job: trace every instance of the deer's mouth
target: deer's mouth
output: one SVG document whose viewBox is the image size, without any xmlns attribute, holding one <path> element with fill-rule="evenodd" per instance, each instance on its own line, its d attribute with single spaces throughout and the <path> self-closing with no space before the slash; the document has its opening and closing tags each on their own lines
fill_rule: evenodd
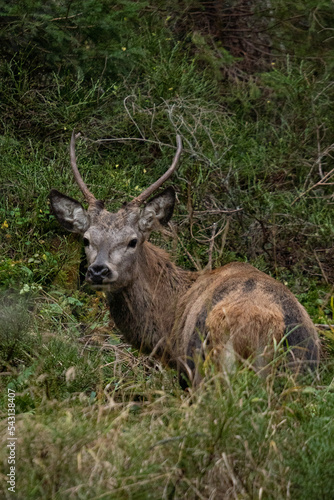
<svg viewBox="0 0 334 500">
<path fill-rule="evenodd" d="M 96 289 L 109 289 L 117 281 L 118 277 L 118 272 L 111 270 L 109 266 L 103 265 L 99 265 L 95 264 L 90 266 L 89 267 L 86 274 L 86 280 L 89 285 Z"/>
<path fill-rule="evenodd" d="M 107 277 L 97 276 L 93 276 L 87 272 L 86 277 L 86 282 L 88 283 L 91 288 L 97 291 L 112 291 L 119 288 L 118 277 L 118 273 L 113 272 Z"/>
<path fill-rule="evenodd" d="M 91 289 L 95 290 L 93 291 L 110 292 L 116 292 L 122 288 L 122 286 L 120 286 L 115 282 L 109 282 L 98 284 L 93 284 L 88 282 L 89 285 Z"/>
</svg>

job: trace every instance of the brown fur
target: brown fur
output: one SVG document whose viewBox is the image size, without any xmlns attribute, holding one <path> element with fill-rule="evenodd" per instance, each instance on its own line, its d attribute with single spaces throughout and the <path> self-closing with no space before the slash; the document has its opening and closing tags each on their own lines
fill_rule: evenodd
<svg viewBox="0 0 334 500">
<path fill-rule="evenodd" d="M 200 381 L 199 367 L 206 355 L 212 357 L 217 365 L 229 370 L 241 359 L 250 359 L 256 369 L 262 370 L 273 357 L 275 348 L 280 342 L 289 346 L 288 362 L 295 368 L 307 367 L 314 368 L 318 367 L 320 346 L 316 330 L 306 311 L 290 291 L 282 284 L 251 266 L 243 263 L 232 263 L 218 269 L 201 273 L 192 273 L 184 271 L 171 262 L 167 253 L 146 241 L 150 233 L 160 222 L 167 223 L 172 214 L 176 194 L 170 187 L 154 197 L 143 207 L 129 205 L 122 208 L 115 214 L 109 213 L 97 203 L 87 211 L 76 201 L 54 190 L 50 194 L 53 210 L 60 223 L 69 230 L 83 235 L 89 265 L 86 278 L 95 287 L 106 291 L 112 317 L 126 340 L 142 351 L 153 353 L 165 362 L 176 367 L 196 384 Z"/>
<path fill-rule="evenodd" d="M 107 298 L 111 313 L 118 327 L 127 341 L 144 352 L 149 353 L 156 349 L 156 354 L 164 358 L 167 363 L 175 357 L 168 347 L 170 344 L 169 339 L 175 320 L 175 314 L 177 310 L 179 297 L 187 290 L 196 278 L 195 274 L 189 273 L 178 268 L 171 262 L 167 253 L 163 250 L 145 241 L 142 247 L 138 260 L 134 279 L 129 286 L 115 293 L 107 291 Z"/>
<path fill-rule="evenodd" d="M 301 329 L 300 346 L 294 356 L 298 363 L 309 362 L 313 367 L 319 362 L 319 340 L 314 326 L 305 310 L 287 288 L 277 281 L 247 264 L 233 263 L 212 271 L 200 273 L 189 273 L 175 266 L 164 251 L 148 243 L 144 243 L 138 266 L 139 273 L 131 286 L 115 294 L 107 294 L 111 313 L 126 340 L 145 352 L 152 352 L 169 364 L 176 366 L 190 378 L 195 377 L 196 384 L 199 379 L 195 376 L 196 368 L 192 360 L 200 353 L 203 340 L 208 337 L 209 348 L 207 354 L 212 355 L 218 365 L 233 365 L 236 360 L 252 358 L 255 367 L 260 369 L 273 358 L 273 338 L 278 344 L 282 339 L 288 327 Z M 295 324 L 287 325 L 284 318 L 284 302 L 288 303 L 294 312 Z M 231 346 L 235 360 L 231 361 Z"/>
</svg>

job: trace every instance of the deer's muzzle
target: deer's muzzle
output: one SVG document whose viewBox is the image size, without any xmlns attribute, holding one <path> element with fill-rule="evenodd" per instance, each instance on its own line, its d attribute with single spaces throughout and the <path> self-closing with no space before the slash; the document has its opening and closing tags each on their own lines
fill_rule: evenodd
<svg viewBox="0 0 334 500">
<path fill-rule="evenodd" d="M 105 265 L 93 265 L 88 268 L 86 275 L 86 281 L 90 283 L 90 284 L 97 285 L 106 284 L 112 281 L 113 281 L 113 273 L 109 267 Z"/>
</svg>

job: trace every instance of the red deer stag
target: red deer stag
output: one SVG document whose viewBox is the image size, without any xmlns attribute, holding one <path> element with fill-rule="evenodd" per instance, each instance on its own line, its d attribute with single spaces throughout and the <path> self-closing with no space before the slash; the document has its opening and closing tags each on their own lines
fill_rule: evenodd
<svg viewBox="0 0 334 500">
<path fill-rule="evenodd" d="M 153 353 L 170 365 L 178 368 L 181 381 L 185 378 L 196 384 L 202 379 L 198 368 L 207 353 L 224 369 L 230 370 L 238 360 L 251 358 L 255 369 L 261 371 L 272 357 L 275 343 L 289 346 L 287 360 L 291 366 L 317 368 L 319 361 L 319 339 L 315 328 L 305 309 L 284 285 L 248 264 L 239 262 L 231 263 L 212 271 L 188 272 L 176 266 L 165 251 L 148 242 L 151 231 L 167 224 L 172 215 L 175 201 L 175 190 L 170 187 L 146 201 L 175 171 L 182 149 L 181 139 L 177 135 L 177 150 L 171 166 L 162 177 L 114 214 L 106 210 L 102 201 L 96 199 L 86 186 L 77 168 L 75 153 L 75 136 L 73 132 L 70 147 L 71 164 L 75 179 L 89 205 L 87 210 L 77 201 L 53 189 L 49 194 L 53 212 L 61 225 L 68 230 L 82 235 L 88 262 L 86 281 L 96 290 L 105 290 L 111 315 L 126 341 L 142 351 Z"/>
</svg>

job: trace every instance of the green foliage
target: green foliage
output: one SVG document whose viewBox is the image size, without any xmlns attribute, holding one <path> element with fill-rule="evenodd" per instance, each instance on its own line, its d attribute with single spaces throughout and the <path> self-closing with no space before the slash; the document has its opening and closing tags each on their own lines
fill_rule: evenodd
<svg viewBox="0 0 334 500">
<path fill-rule="evenodd" d="M 333 461 L 333 327 L 333 267 L 333 101 L 332 70 L 333 66 L 332 7 L 330 0 L 301 2 L 275 1 L 269 12 L 267 3 L 174 1 L 56 1 L 25 0 L 3 3 L 0 72 L 1 135 L 0 218 L 0 320 L 1 406 L 6 415 L 6 387 L 15 388 L 19 458 L 17 498 L 269 498 L 332 498 L 334 479 L 330 465 Z M 315 322 L 327 326 L 322 336 L 325 351 L 319 381 L 295 380 L 273 373 L 264 382 L 243 367 L 228 379 L 209 366 L 206 381 L 198 391 L 181 392 L 174 373 L 122 345 L 109 320 L 102 294 L 96 296 L 81 286 L 82 272 L 78 267 L 84 253 L 76 235 L 65 235 L 50 212 L 47 193 L 53 187 L 81 201 L 69 167 L 68 145 L 73 128 L 82 134 L 76 145 L 79 168 L 90 189 L 114 211 L 158 178 L 168 168 L 175 149 L 175 133 L 181 134 L 184 147 L 181 164 L 173 180 L 178 197 L 174 218 L 177 235 L 169 239 L 154 234 L 155 242 L 170 250 L 177 263 L 187 269 L 205 268 L 213 233 L 212 262 L 215 267 L 235 260 L 248 261 L 287 284 L 305 306 Z M 7 475 L 5 445 L 1 453 L 2 474 Z"/>
<path fill-rule="evenodd" d="M 119 70 L 125 73 L 135 64 L 144 57 L 145 53 L 136 42 L 135 35 L 139 25 L 139 14 L 147 2 L 122 1 L 115 4 L 101 0 L 97 2 L 86 0 L 82 2 L 77 1 L 45 3 L 39 0 L 23 0 L 15 4 L 6 1 L 3 14 L 9 17 L 3 37 L 7 60 L 11 61 L 22 82 L 27 74 L 38 73 L 45 76 L 56 70 L 62 74 L 74 73 L 80 77 L 97 79 L 102 75 L 111 76 L 118 74 Z M 11 39 L 15 39 L 15 44 L 11 44 Z"/>
<path fill-rule="evenodd" d="M 112 393 L 107 390 L 97 399 L 83 395 L 66 399 L 66 405 L 45 399 L 43 408 L 36 408 L 33 419 L 27 416 L 20 421 L 17 431 L 21 436 L 20 443 L 21 473 L 18 477 L 17 489 L 24 491 L 25 498 L 51 498 L 55 491 L 59 497 L 70 498 L 72 489 L 81 491 L 80 498 L 93 498 L 103 496 L 110 498 L 162 498 L 167 493 L 177 498 L 208 498 L 212 495 L 250 497 L 285 498 L 288 492 L 295 499 L 312 498 L 321 492 L 322 498 L 331 498 L 334 478 L 328 465 L 333 459 L 333 449 L 330 438 L 333 432 L 332 412 L 334 403 L 332 390 L 305 384 L 296 386 L 289 378 L 280 380 L 280 392 L 274 389 L 271 378 L 265 382 L 244 369 L 228 379 L 220 374 L 208 379 L 199 391 L 182 395 L 170 376 L 162 380 L 158 373 L 140 379 L 138 371 L 136 384 L 129 388 L 125 385 Z M 145 398 L 138 397 L 142 390 Z"/>
<path fill-rule="evenodd" d="M 326 62 L 331 59 L 330 51 L 332 46 L 333 40 L 328 36 L 332 25 L 332 6 L 330 0 L 325 0 L 318 2 L 311 0 L 296 3 L 289 0 L 279 0 L 275 2 L 269 15 L 270 17 L 269 29 L 276 32 L 273 35 L 274 44 L 276 41 L 276 49 L 281 44 L 280 49 L 285 48 L 285 51 L 296 57 L 306 59 L 313 59 L 319 69 Z M 261 9 L 261 4 L 258 4 L 256 8 Z"/>
<path fill-rule="evenodd" d="M 31 318 L 28 308 L 29 302 L 21 296 L 9 292 L 1 294 L 0 299 L 0 363 L 4 372 L 9 364 L 16 363 L 19 358 L 27 358 L 27 354 L 31 348 L 33 342 L 33 338 L 29 333 Z"/>
<path fill-rule="evenodd" d="M 10 385 L 17 393 L 16 400 L 16 412 L 31 412 L 38 408 L 44 398 L 61 401 L 80 393 L 89 397 L 94 393 L 96 398 L 101 379 L 112 380 L 113 374 L 108 364 L 115 360 L 113 351 L 101 350 L 95 343 L 89 348 L 84 349 L 77 326 L 84 304 L 89 311 L 89 299 L 84 295 L 78 298 L 54 291 L 44 297 L 44 301 L 38 301 L 34 304 L 24 287 L 18 296 L 11 292 L 3 293 L 1 297 L 1 327 L 0 331 L 1 343 L 0 358 L 5 377 L 3 382 Z M 100 329 L 105 321 L 100 317 L 98 322 Z M 39 331 L 38 320 L 43 326 L 43 334 Z M 88 343 L 94 329 L 89 329 Z M 32 329 L 32 318 L 36 319 Z M 48 324 L 51 332 L 47 333 Z M 95 312 L 95 321 L 98 317 Z M 66 334 L 61 333 L 65 330 Z"/>
</svg>

